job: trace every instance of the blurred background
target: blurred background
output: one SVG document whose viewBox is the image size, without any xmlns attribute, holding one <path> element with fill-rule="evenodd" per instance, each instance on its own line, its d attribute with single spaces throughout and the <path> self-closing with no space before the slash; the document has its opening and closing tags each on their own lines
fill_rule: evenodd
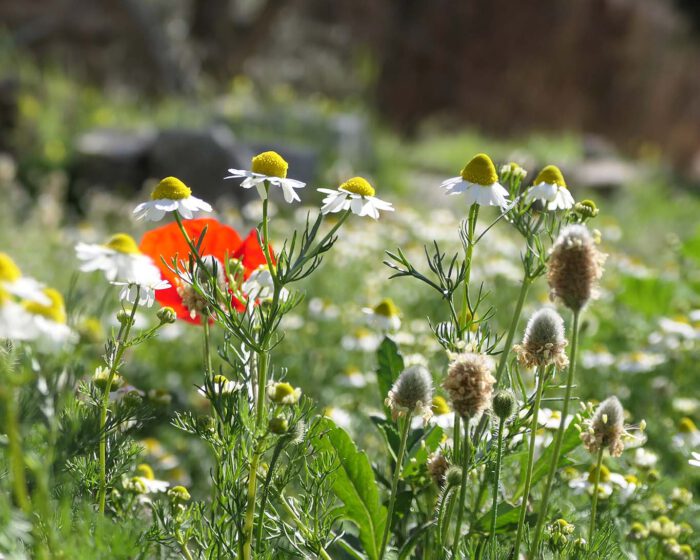
<svg viewBox="0 0 700 560">
<path fill-rule="evenodd" d="M 497 159 L 513 158 L 531 168 L 550 161 L 562 165 L 572 184 L 608 191 L 633 181 L 645 165 L 664 170 L 680 188 L 700 186 L 700 3 L 695 0 L 543 0 L 535 6 L 503 0 L 333 0 L 3 0 L 0 11 L 0 170 L 17 178 L 33 197 L 50 187 L 62 190 L 72 209 L 85 213 L 85 194 L 103 190 L 135 194 L 148 179 L 174 174 L 189 182 L 202 197 L 212 199 L 231 188 L 220 180 L 228 167 L 248 167 L 251 154 L 271 146 L 290 160 L 290 177 L 329 184 L 355 173 L 367 173 L 386 188 L 411 194 L 420 186 L 456 174 L 474 152 L 489 149 Z M 60 177 L 47 182 L 47 172 L 60 171 Z"/>
</svg>

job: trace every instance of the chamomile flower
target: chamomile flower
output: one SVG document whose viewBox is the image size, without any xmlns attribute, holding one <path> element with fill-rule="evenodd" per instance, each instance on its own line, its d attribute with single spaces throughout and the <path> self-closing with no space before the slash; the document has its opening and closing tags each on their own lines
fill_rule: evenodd
<svg viewBox="0 0 700 560">
<path fill-rule="evenodd" d="M 191 219 L 197 211 L 212 212 L 212 207 L 203 200 L 192 196 L 190 188 L 177 178 L 170 176 L 161 180 L 152 192 L 150 201 L 139 204 L 133 212 L 137 220 L 145 218 L 151 221 L 160 221 L 167 212 L 178 212 L 184 219 Z"/>
<path fill-rule="evenodd" d="M 0 252 L 0 289 L 4 289 L 8 293 L 21 299 L 35 301 L 47 305 L 50 303 L 43 291 L 44 285 L 32 278 L 23 276 L 19 268 L 11 257 L 5 253 Z"/>
<path fill-rule="evenodd" d="M 369 216 L 375 220 L 379 218 L 379 211 L 394 211 L 392 204 L 375 197 L 375 189 L 367 180 L 361 177 L 353 177 L 340 185 L 337 190 L 327 189 L 317 189 L 327 195 L 322 202 L 321 213 L 326 214 L 350 210 L 358 216 Z"/>
<path fill-rule="evenodd" d="M 468 205 L 477 204 L 483 206 L 498 206 L 504 209 L 508 204 L 508 192 L 498 181 L 498 175 L 492 160 L 488 155 L 481 153 L 474 156 L 462 170 L 460 175 L 443 181 L 441 185 L 450 195 L 465 194 Z"/>
<path fill-rule="evenodd" d="M 399 310 L 391 298 L 386 298 L 372 308 L 363 308 L 362 310 L 365 314 L 369 325 L 381 331 L 392 332 L 398 331 L 401 326 L 401 322 Z"/>
<path fill-rule="evenodd" d="M 0 340 L 5 339 L 17 341 L 25 341 L 34 339 L 36 334 L 32 321 L 31 316 L 23 306 L 13 301 L 9 293 L 0 286 Z"/>
<path fill-rule="evenodd" d="M 266 181 L 270 186 L 275 186 L 282 189 L 285 201 L 289 203 L 301 200 L 295 190 L 306 187 L 304 182 L 287 178 L 288 163 L 277 153 L 273 151 L 267 151 L 252 157 L 251 171 L 235 169 L 227 170 L 231 174 L 224 179 L 244 178 L 240 187 L 247 189 L 255 187 L 261 199 L 267 199 Z"/>
<path fill-rule="evenodd" d="M 148 278 L 144 278 L 138 281 L 120 281 L 112 282 L 112 284 L 122 287 L 119 296 L 120 300 L 125 301 L 131 304 L 136 304 L 147 307 L 151 307 L 155 300 L 155 295 L 156 291 L 171 288 L 171 284 L 166 280 L 160 279 L 160 274 L 157 270 L 155 275 Z"/>
<path fill-rule="evenodd" d="M 599 486 L 600 498 L 607 498 L 613 493 L 614 489 L 626 490 L 630 484 L 626 477 L 618 473 L 612 472 L 604 465 L 601 466 Z M 592 494 L 594 490 L 595 476 L 595 467 L 592 467 L 589 472 L 584 473 L 580 476 L 569 481 L 569 487 L 573 489 L 575 494 L 584 493 Z"/>
<path fill-rule="evenodd" d="M 35 301 L 25 301 L 22 306 L 29 313 L 34 334 L 39 351 L 49 353 L 71 344 L 77 340 L 78 336 L 67 324 L 67 317 L 63 298 L 59 292 L 51 288 L 46 288 L 43 292 L 50 302 L 47 306 Z"/>
<path fill-rule="evenodd" d="M 697 467 L 700 467 L 700 453 L 694 452 L 692 452 L 692 457 L 693 458 L 688 461 L 689 465 Z"/>
<path fill-rule="evenodd" d="M 533 185 L 528 191 L 525 198 L 526 202 L 533 202 L 536 200 L 542 200 L 546 202 L 548 210 L 569 209 L 573 207 L 575 202 L 567 187 L 565 180 L 559 168 L 553 165 L 549 165 L 542 169 L 535 179 Z"/>
<path fill-rule="evenodd" d="M 159 276 L 159 272 L 151 258 L 141 253 L 134 239 L 126 233 L 118 233 L 112 236 L 104 245 L 96 244 L 78 243 L 75 248 L 77 257 L 82 263 L 79 269 L 84 272 L 89 272 L 97 270 L 103 271 L 107 280 L 111 282 L 118 280 L 132 280 L 147 279 L 153 276 Z"/>
<path fill-rule="evenodd" d="M 138 482 L 146 489 L 146 493 L 152 493 L 165 492 L 169 488 L 170 483 L 166 481 L 156 479 L 152 468 L 146 464 L 141 464 L 137 466 L 136 471 L 140 473 L 140 476 L 133 477 L 132 482 L 137 482 L 133 479 L 138 479 Z"/>
<path fill-rule="evenodd" d="M 248 297 L 248 301 L 252 303 L 266 301 L 272 301 L 274 294 L 274 283 L 272 275 L 267 265 L 259 265 L 243 283 L 241 287 L 242 292 Z M 281 288 L 279 295 L 279 301 L 286 301 L 289 296 L 289 291 L 285 288 Z"/>
</svg>

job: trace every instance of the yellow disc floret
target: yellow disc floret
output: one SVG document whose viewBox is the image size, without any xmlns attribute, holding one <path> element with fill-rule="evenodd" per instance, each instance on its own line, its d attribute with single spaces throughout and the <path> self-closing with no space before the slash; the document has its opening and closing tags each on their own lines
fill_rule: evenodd
<svg viewBox="0 0 700 560">
<path fill-rule="evenodd" d="M 21 277 L 21 271 L 10 256 L 5 253 L 0 252 L 0 281 L 13 282 L 17 280 Z"/>
<path fill-rule="evenodd" d="M 47 305 L 32 301 L 25 301 L 23 305 L 26 310 L 31 313 L 36 315 L 40 315 L 60 324 L 65 324 L 67 320 L 64 302 L 62 295 L 56 290 L 52 288 L 46 288 L 42 291 L 49 299 L 51 303 Z"/>
<path fill-rule="evenodd" d="M 146 479 L 151 480 L 155 480 L 155 476 L 153 470 L 148 464 L 142 463 L 137 466 L 136 469 L 140 476 Z"/>
<path fill-rule="evenodd" d="M 361 177 L 353 177 L 340 185 L 340 189 L 362 196 L 375 196 L 375 190 L 367 180 Z"/>
<path fill-rule="evenodd" d="M 394 317 L 399 315 L 399 310 L 391 298 L 387 298 L 383 300 L 373 308 L 374 313 L 381 316 L 386 317 Z"/>
<path fill-rule="evenodd" d="M 568 188 L 560 169 L 556 166 L 552 165 L 548 165 L 540 171 L 534 181 L 534 186 L 543 183 L 552 185 L 555 184 L 561 187 Z"/>
<path fill-rule="evenodd" d="M 681 419 L 679 426 L 679 432 L 684 433 L 692 433 L 698 430 L 693 420 L 687 417 Z"/>
<path fill-rule="evenodd" d="M 11 297 L 9 293 L 5 290 L 0 287 L 0 307 L 2 307 L 6 302 L 10 301 Z"/>
<path fill-rule="evenodd" d="M 173 200 L 179 200 L 187 198 L 191 196 L 191 189 L 186 186 L 182 181 L 175 177 L 170 176 L 162 179 L 152 192 L 151 197 L 154 200 L 164 199 Z"/>
<path fill-rule="evenodd" d="M 118 252 L 126 254 L 139 254 L 140 252 L 134 239 L 129 235 L 125 233 L 116 233 L 105 244 L 105 246 Z"/>
<path fill-rule="evenodd" d="M 610 471 L 605 465 L 601 465 L 600 470 L 600 482 L 610 482 Z M 593 483 L 595 482 L 596 468 L 592 467 L 589 472 L 588 481 Z"/>
<path fill-rule="evenodd" d="M 433 397 L 432 404 L 432 411 L 435 416 L 445 415 L 451 412 L 451 411 L 444 397 L 438 395 L 438 396 Z"/>
<path fill-rule="evenodd" d="M 466 166 L 462 169 L 461 174 L 462 178 L 466 181 L 483 186 L 488 186 L 492 185 L 498 181 L 498 177 L 494 163 L 489 156 L 483 153 L 479 153 L 472 158 Z"/>
<path fill-rule="evenodd" d="M 277 153 L 273 151 L 267 151 L 257 155 L 252 158 L 252 172 L 270 177 L 287 178 L 288 163 Z"/>
</svg>

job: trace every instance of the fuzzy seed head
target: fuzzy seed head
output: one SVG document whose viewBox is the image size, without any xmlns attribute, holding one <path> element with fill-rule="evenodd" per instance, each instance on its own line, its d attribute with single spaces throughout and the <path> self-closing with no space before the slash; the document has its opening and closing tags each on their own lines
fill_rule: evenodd
<svg viewBox="0 0 700 560">
<path fill-rule="evenodd" d="M 430 456 L 427 463 L 427 470 L 435 484 L 440 488 L 444 486 L 447 471 L 450 467 L 450 464 L 442 453 L 438 452 Z"/>
<path fill-rule="evenodd" d="M 403 415 L 411 416 L 416 413 L 420 413 L 426 422 L 432 415 L 432 401 L 433 391 L 432 378 L 429 372 L 424 366 L 415 365 L 407 368 L 400 374 L 389 392 L 385 403 L 390 409 L 394 420 Z"/>
<path fill-rule="evenodd" d="M 615 457 L 619 457 L 624 449 L 624 445 L 622 439 L 625 434 L 624 421 L 624 410 L 617 397 L 611 396 L 602 402 L 599 406 L 590 423 L 589 429 L 581 434 L 582 439 L 586 448 L 594 455 L 602 448 L 607 447 L 611 455 Z"/>
<path fill-rule="evenodd" d="M 501 421 L 505 421 L 513 415 L 516 404 L 516 399 L 514 394 L 509 390 L 499 390 L 494 394 L 493 399 L 492 407 L 495 414 Z"/>
<path fill-rule="evenodd" d="M 564 305 L 573 311 L 577 311 L 583 308 L 590 299 L 597 297 L 597 284 L 602 275 L 603 270 L 602 266 L 607 256 L 599 252 L 591 234 L 585 225 L 575 224 L 567 227 L 561 232 L 552 249 L 549 261 L 547 277 L 550 289 L 550 298 L 561 300 Z"/>
<path fill-rule="evenodd" d="M 474 353 L 464 353 L 456 356 L 450 364 L 447 376 L 443 383 L 443 388 L 448 392 L 454 410 L 458 412 L 462 417 L 475 417 L 490 407 L 495 379 L 491 373 L 493 369 L 493 361 L 488 355 Z"/>
<path fill-rule="evenodd" d="M 568 364 L 568 359 L 564 351 L 567 344 L 564 331 L 564 322 L 561 316 L 554 310 L 550 308 L 543 308 L 532 315 L 528 322 L 522 344 L 513 346 L 521 364 L 525 367 L 543 367 L 553 364 L 559 369 L 565 368 Z"/>
</svg>

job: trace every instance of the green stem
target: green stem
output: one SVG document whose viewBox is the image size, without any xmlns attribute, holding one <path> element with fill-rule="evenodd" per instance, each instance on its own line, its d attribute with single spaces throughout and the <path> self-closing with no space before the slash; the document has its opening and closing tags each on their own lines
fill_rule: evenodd
<svg viewBox="0 0 700 560">
<path fill-rule="evenodd" d="M 285 440 L 280 440 L 275 447 L 269 465 L 265 479 L 263 483 L 259 512 L 259 522 L 257 527 L 256 544 L 255 550 L 258 552 L 261 550 L 262 544 L 264 524 L 264 516 L 272 477 L 277 463 L 286 442 Z"/>
<path fill-rule="evenodd" d="M 15 387 L 10 384 L 1 391 L 4 398 L 6 427 L 5 428 L 8 440 L 8 449 L 13 491 L 16 503 L 25 514 L 31 514 L 31 504 L 27 487 L 25 468 L 21 439 L 21 434 L 17 418 L 17 413 L 15 396 Z"/>
<path fill-rule="evenodd" d="M 534 536 L 530 551 L 529 557 L 534 558 L 538 547 L 547 514 L 548 503 L 554 479 L 558 466 L 563 438 L 565 430 L 565 425 L 568 414 L 569 406 L 576 366 L 577 349 L 578 345 L 579 325 L 580 310 L 576 310 L 573 315 L 572 342 L 570 356 L 569 360 L 570 362 L 560 424 L 556 434 L 555 445 L 546 483 Z"/>
<path fill-rule="evenodd" d="M 444 517 L 442 528 L 440 536 L 443 546 L 447 542 L 449 529 L 450 525 L 455 502 L 454 497 L 454 491 L 451 489 L 448 498 L 449 499 Z"/>
<path fill-rule="evenodd" d="M 497 516 L 498 492 L 499 487 L 501 466 L 503 442 L 503 431 L 505 419 L 500 419 L 498 430 L 497 451 L 495 474 L 495 478 L 493 492 L 492 515 L 490 537 L 490 541 L 492 545 L 492 556 L 493 560 L 496 560 L 496 543 L 495 536 Z"/>
<path fill-rule="evenodd" d="M 288 503 L 286 498 L 282 493 L 280 500 L 285 510 L 292 518 L 297 526 L 304 535 L 307 540 L 310 541 L 314 540 L 313 536 L 298 516 L 292 507 Z M 318 548 L 318 555 L 324 560 L 332 560 L 331 558 L 324 548 L 319 543 Z"/>
<path fill-rule="evenodd" d="M 469 307 L 469 290 L 471 266 L 475 242 L 474 238 L 479 209 L 479 205 L 475 203 L 470 207 L 468 221 L 468 231 L 469 237 L 467 242 L 465 262 L 464 297 L 462 302 L 461 319 L 462 321 L 460 334 L 464 334 L 469 325 L 470 321 L 474 318 L 470 316 L 472 311 Z"/>
<path fill-rule="evenodd" d="M 204 349 L 204 357 L 205 373 L 209 376 L 211 376 L 213 372 L 212 366 L 212 362 L 210 350 L 210 326 L 208 317 L 203 317 L 202 320 L 203 329 Z"/>
<path fill-rule="evenodd" d="M 308 255 L 300 255 L 299 258 L 287 273 L 287 277 L 293 276 L 296 271 L 311 259 L 318 255 L 319 250 L 331 239 L 346 220 L 352 212 L 349 208 L 340 217 L 336 223 Z"/>
<path fill-rule="evenodd" d="M 452 550 L 452 558 L 457 558 L 457 554 L 461 533 L 463 516 L 466 502 L 466 491 L 468 470 L 471 452 L 471 445 L 469 431 L 469 417 L 463 417 L 464 425 L 464 447 L 462 455 L 462 472 L 460 492 L 457 519 L 457 523 L 455 529 Z"/>
<path fill-rule="evenodd" d="M 99 453 L 99 480 L 98 503 L 99 513 L 104 515 L 106 499 L 106 450 L 107 442 L 106 423 L 109 401 L 110 389 L 123 355 L 126 348 L 125 341 L 127 341 L 131 327 L 134 323 L 134 319 L 139 300 L 140 292 L 140 288 L 137 287 L 136 297 L 128 321 L 121 325 L 115 344 L 114 354 L 111 359 L 109 374 L 102 398 L 100 409 L 99 426 L 100 430 Z"/>
<path fill-rule="evenodd" d="M 461 425 L 460 427 L 461 418 L 458 412 L 454 411 L 453 438 L 453 454 L 455 463 L 460 464 L 461 446 Z"/>
<path fill-rule="evenodd" d="M 531 428 L 525 484 L 522 496 L 521 508 L 514 547 L 516 558 L 519 553 L 521 540 L 522 541 L 524 526 L 530 494 L 533 473 L 534 461 L 534 454 L 539 412 L 543 392 L 545 377 L 545 372 L 540 370 L 535 372 L 536 378 L 536 395 L 532 413 Z"/>
<path fill-rule="evenodd" d="M 410 410 L 404 419 L 401 435 L 400 445 L 396 464 L 393 475 L 391 491 L 386 523 L 383 535 L 379 558 L 381 560 L 383 559 L 393 519 L 393 513 L 396 497 L 399 479 L 402 467 L 412 414 Z"/>
<path fill-rule="evenodd" d="M 188 548 L 185 540 L 182 536 L 178 528 L 175 533 L 177 542 L 180 546 L 181 551 L 186 560 L 194 560 Z"/>
<path fill-rule="evenodd" d="M 259 445 L 256 443 L 252 459 L 249 468 L 249 472 L 246 509 L 243 536 L 243 554 L 244 560 L 250 560 L 251 556 L 251 549 L 253 534 L 257 487 L 257 472 L 261 454 Z M 264 412 L 265 394 L 267 379 L 267 372 L 269 357 L 268 353 L 260 353 L 259 357 L 258 378 L 257 382 L 258 386 L 258 391 L 256 407 L 255 430 L 257 434 L 263 421 Z"/>
<path fill-rule="evenodd" d="M 496 379 L 495 387 L 499 387 L 508 359 L 512 347 L 515 334 L 519 321 L 524 303 L 532 280 L 526 273 L 521 285 L 520 291 L 509 329 L 507 334 L 505 343 L 498 364 L 495 377 Z"/>
<path fill-rule="evenodd" d="M 595 529 L 598 499 L 598 491 L 600 479 L 603 455 L 604 447 L 601 445 L 598 452 L 595 475 L 592 502 L 592 508 L 589 535 L 589 543 L 593 543 L 593 537 Z"/>
</svg>

